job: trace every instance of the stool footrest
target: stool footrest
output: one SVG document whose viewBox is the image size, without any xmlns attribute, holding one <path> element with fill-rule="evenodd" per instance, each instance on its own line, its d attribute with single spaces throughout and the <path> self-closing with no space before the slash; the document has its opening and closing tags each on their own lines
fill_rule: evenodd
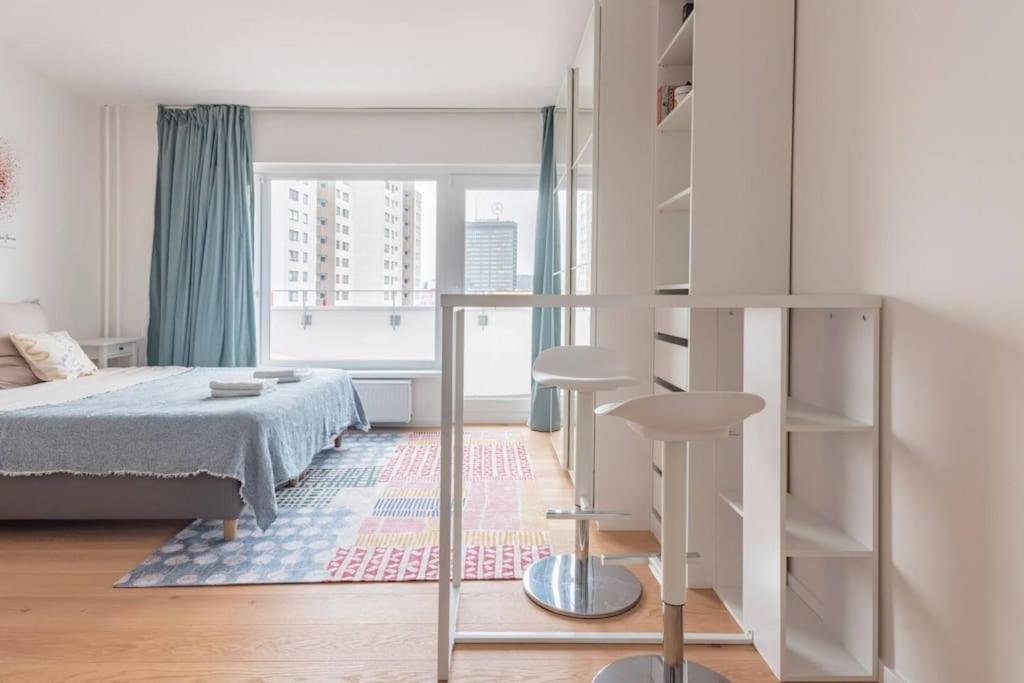
<svg viewBox="0 0 1024 683">
<path fill-rule="evenodd" d="M 629 513 L 625 513 L 612 511 L 568 509 L 549 509 L 546 514 L 546 518 L 552 520 L 600 521 L 603 520 L 628 520 L 632 517 Z"/>
<path fill-rule="evenodd" d="M 660 554 L 656 553 L 627 553 L 629 554 L 601 555 L 600 557 L 602 564 L 611 565 L 636 565 L 656 563 L 660 565 Z M 701 553 L 694 551 L 689 551 L 687 554 L 687 563 L 692 564 L 700 562 L 702 558 Z"/>
</svg>

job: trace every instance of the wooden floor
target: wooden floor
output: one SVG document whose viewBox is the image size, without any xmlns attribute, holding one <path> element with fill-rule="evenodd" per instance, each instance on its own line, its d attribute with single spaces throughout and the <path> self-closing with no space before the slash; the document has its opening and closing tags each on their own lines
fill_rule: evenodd
<svg viewBox="0 0 1024 683">
<path fill-rule="evenodd" d="M 0 523 L 0 681 L 235 680 L 431 681 L 434 677 L 436 583 L 283 585 L 186 588 L 114 589 L 112 583 L 180 529 L 185 522 L 8 523 Z M 593 623 L 560 619 L 532 605 L 517 582 L 466 582 L 459 627 L 468 630 L 656 630 L 660 628 L 659 590 L 647 570 L 641 570 L 646 592 L 639 607 L 624 617 Z M 451 680 L 461 682 L 587 681 L 611 659 L 658 648 L 575 647 L 563 646 L 499 647 L 457 646 Z M 571 490 L 552 453 L 547 436 L 525 431 L 537 476 L 523 500 L 541 525 L 545 508 L 569 503 Z M 776 680 L 751 646 L 688 647 L 689 657 L 718 671 L 737 683 L 768 683 Z M 692 590 L 687 607 L 687 631 L 739 631 L 713 593 Z M 655 549 L 652 535 L 638 532 L 597 533 L 593 542 L 600 551 Z M 570 523 L 549 523 L 557 549 L 571 548 Z"/>
</svg>

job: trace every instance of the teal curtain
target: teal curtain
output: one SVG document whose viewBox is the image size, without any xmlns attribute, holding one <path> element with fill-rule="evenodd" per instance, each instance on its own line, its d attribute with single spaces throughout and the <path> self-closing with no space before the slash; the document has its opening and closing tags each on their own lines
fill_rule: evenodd
<svg viewBox="0 0 1024 683">
<path fill-rule="evenodd" d="M 558 209 L 555 193 L 557 183 L 555 161 L 554 120 L 554 107 L 547 107 L 543 109 L 543 129 L 541 145 L 541 162 L 536 225 L 533 284 L 533 294 L 561 294 L 561 279 L 557 273 L 561 267 Z M 560 407 L 557 390 L 542 388 L 532 381 L 530 424 L 532 430 L 542 432 L 558 431 L 561 427 Z M 531 363 L 544 350 L 561 344 L 561 308 L 534 308 L 533 312 L 532 329 L 532 352 Z"/>
<path fill-rule="evenodd" d="M 150 289 L 150 316 L 148 332 L 148 359 L 150 365 L 216 366 L 251 366 L 256 364 L 256 335 L 254 289 L 254 184 L 250 109 L 240 105 L 204 105 L 187 108 L 160 107 L 158 115 L 158 169 Z"/>
</svg>

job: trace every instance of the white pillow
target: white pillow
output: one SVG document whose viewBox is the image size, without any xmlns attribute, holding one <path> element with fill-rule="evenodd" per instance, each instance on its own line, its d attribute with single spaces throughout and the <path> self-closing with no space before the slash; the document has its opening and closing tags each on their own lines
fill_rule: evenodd
<svg viewBox="0 0 1024 683">
<path fill-rule="evenodd" d="M 42 381 L 70 379 L 93 374 L 98 371 L 96 365 L 90 360 L 77 342 L 65 331 L 52 332 L 10 333 L 10 338 L 16 349 L 26 361 L 35 375 Z"/>
</svg>

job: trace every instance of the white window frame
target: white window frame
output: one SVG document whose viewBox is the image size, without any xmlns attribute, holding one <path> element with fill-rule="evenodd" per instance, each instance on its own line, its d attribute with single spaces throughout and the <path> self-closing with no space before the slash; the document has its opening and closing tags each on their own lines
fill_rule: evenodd
<svg viewBox="0 0 1024 683">
<path fill-rule="evenodd" d="M 258 215 L 257 242 L 270 245 L 271 231 L 270 191 L 264 191 L 272 181 L 306 181 L 310 180 L 351 181 L 383 180 L 406 181 L 434 181 L 437 188 L 436 247 L 435 339 L 432 359 L 417 361 L 400 360 L 374 361 L 355 359 L 341 359 L 326 361 L 273 361 L 275 365 L 333 367 L 362 372 L 440 372 L 440 295 L 463 292 L 465 233 L 465 207 L 464 193 L 466 189 L 536 189 L 539 167 L 535 165 L 448 166 L 424 165 L 269 164 L 255 163 Z M 257 283 L 259 307 L 259 360 L 263 365 L 270 364 L 270 250 L 258 247 Z"/>
</svg>

